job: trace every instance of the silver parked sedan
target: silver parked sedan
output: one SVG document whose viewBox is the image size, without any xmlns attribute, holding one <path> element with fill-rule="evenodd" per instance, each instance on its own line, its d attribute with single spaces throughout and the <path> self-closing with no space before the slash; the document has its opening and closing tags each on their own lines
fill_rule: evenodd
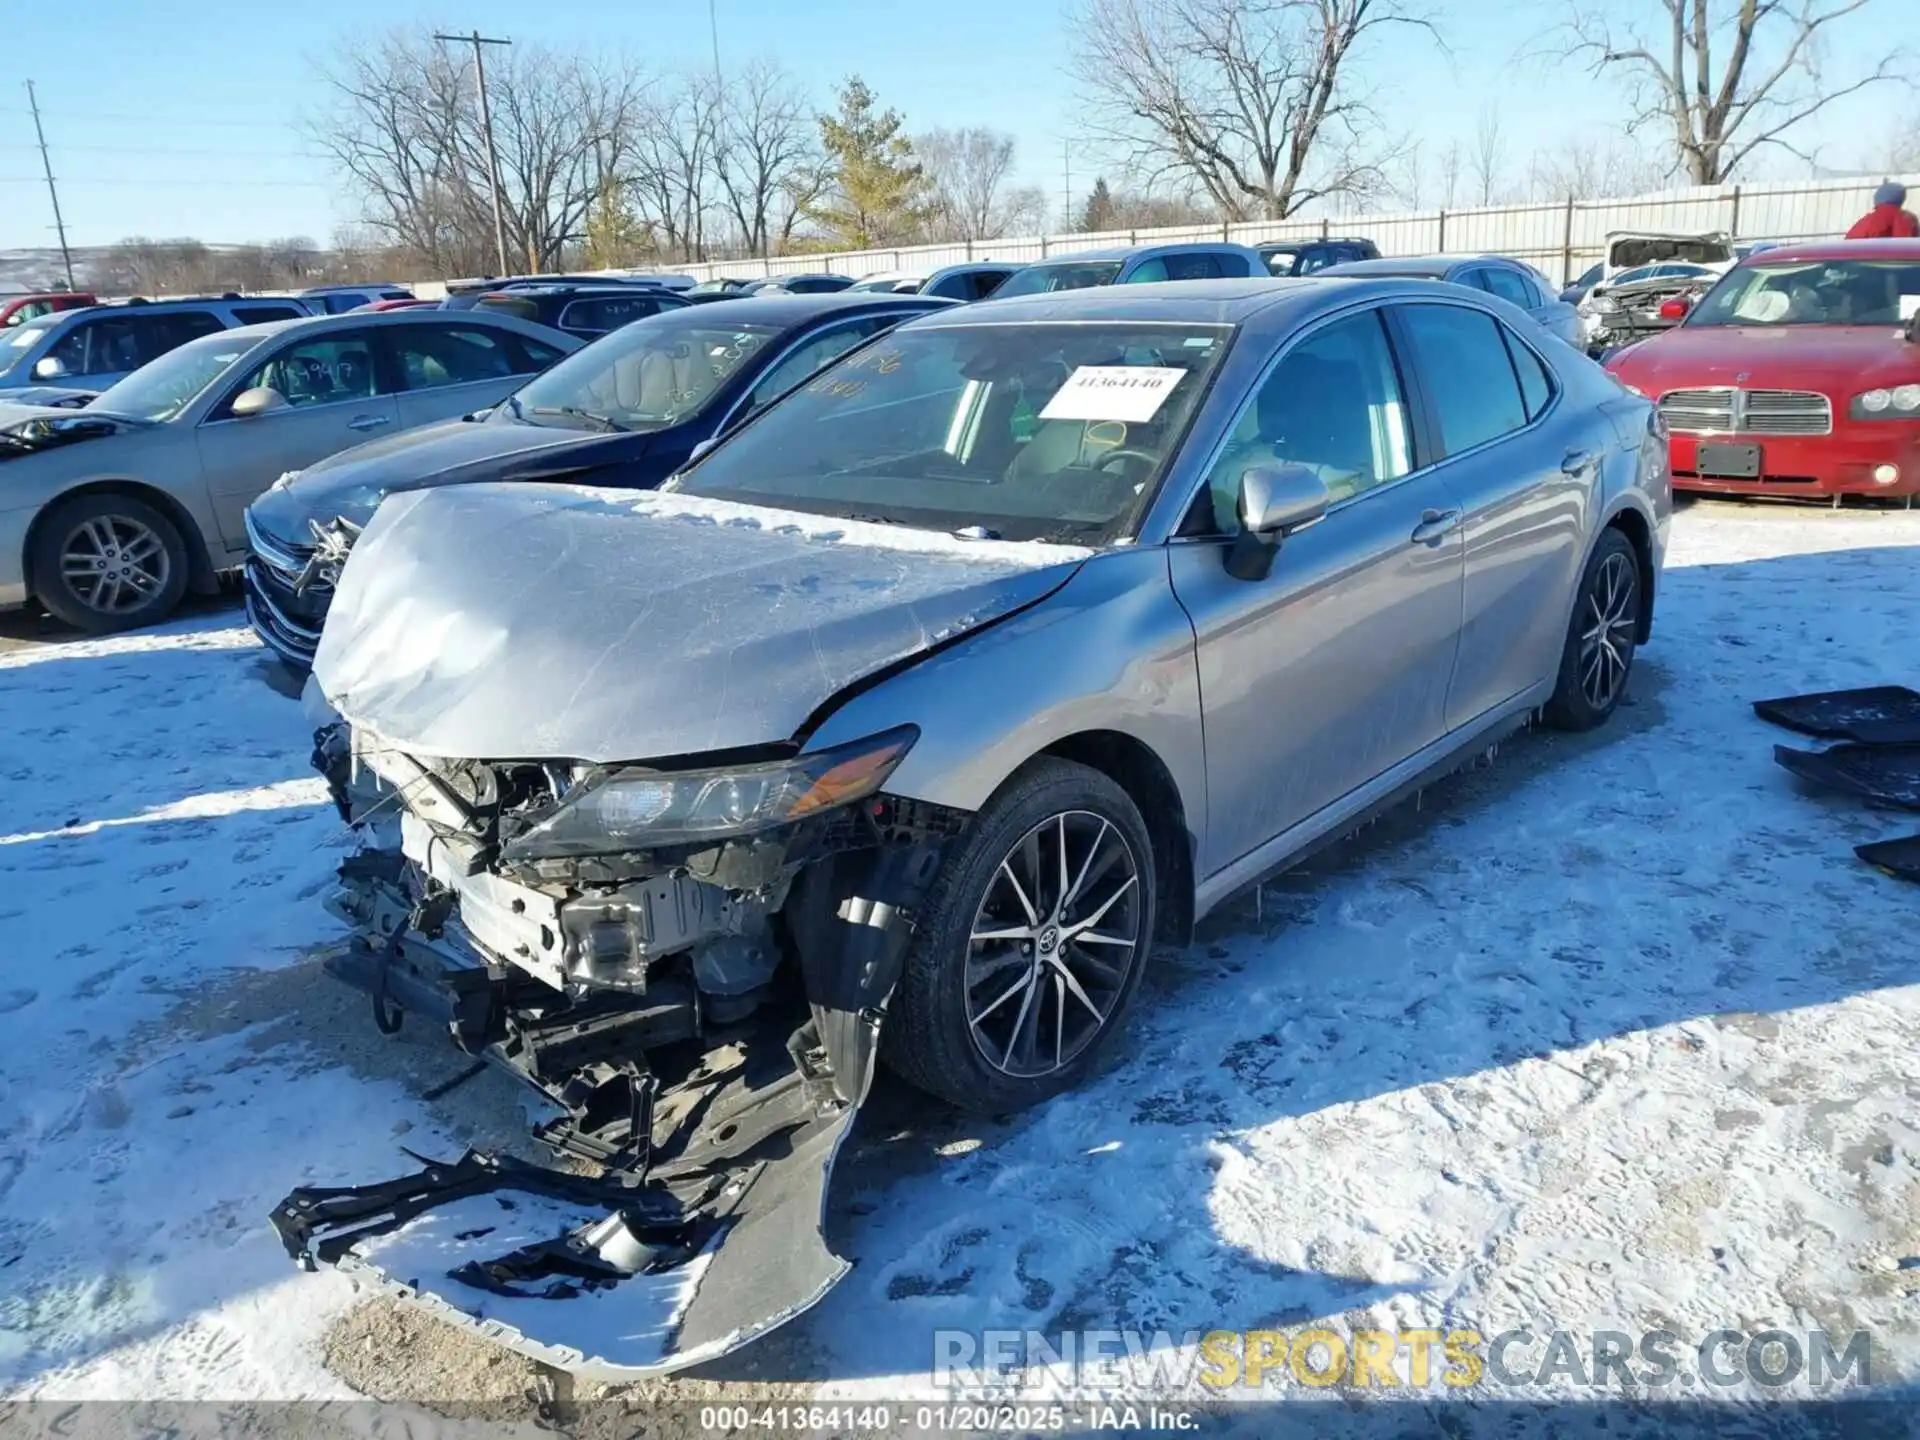
<svg viewBox="0 0 1920 1440">
<path fill-rule="evenodd" d="M 581 342 L 542 326 L 505 316 L 402 311 L 299 319 L 235 328 L 189 342 L 140 368 L 79 409 L 0 404 L 0 610 L 35 600 L 75 627 L 101 634 L 163 619 L 190 587 L 209 588 L 217 571 L 242 564 L 249 549 L 242 517 L 248 504 L 287 470 L 301 468 L 374 437 L 491 406 Z"/>
<path fill-rule="evenodd" d="M 930 315 L 858 349 L 723 441 L 655 495 L 526 483 L 427 490 L 388 498 L 348 561 L 314 666 L 314 685 L 338 715 L 316 755 L 366 839 L 334 902 L 362 936 L 335 973 L 373 993 L 383 1026 L 413 1011 L 528 1081 L 555 1106 L 541 1139 L 617 1173 L 606 1193 L 482 1156 L 364 1189 L 295 1191 L 274 1217 L 296 1257 L 357 1255 L 533 1355 L 611 1375 L 670 1369 L 731 1348 L 812 1303 L 846 1268 L 819 1236 L 827 1169 L 881 1058 L 915 1084 L 960 1106 L 1000 1112 L 1039 1102 L 1082 1079 L 1122 1022 L 1155 942 L 1179 944 L 1212 907 L 1529 720 L 1586 729 L 1615 711 L 1649 630 L 1672 503 L 1664 434 L 1651 407 L 1495 297 L 1440 283 L 1257 279 L 1040 295 Z M 536 1296 L 592 1276 L 596 1324 Z M 532 1190 L 541 1218 L 471 1208 L 487 1189 Z"/>
</svg>

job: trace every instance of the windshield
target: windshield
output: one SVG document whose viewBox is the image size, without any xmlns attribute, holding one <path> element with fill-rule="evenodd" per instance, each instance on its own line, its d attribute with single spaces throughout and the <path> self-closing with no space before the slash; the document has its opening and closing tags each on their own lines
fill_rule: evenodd
<svg viewBox="0 0 1920 1440">
<path fill-rule="evenodd" d="M 704 308 L 682 307 L 625 325 L 553 366 L 522 388 L 505 408 L 514 418 L 537 423 L 565 425 L 583 421 L 630 430 L 655 430 L 681 423 L 705 407 L 749 358 L 782 332 L 778 326 L 715 323 Z"/>
<path fill-rule="evenodd" d="M 835 516 L 953 532 L 977 527 L 989 537 L 1101 544 L 1128 534 L 1229 344 L 1230 327 L 1115 322 L 1095 324 L 982 324 L 895 332 L 822 373 L 774 406 L 671 485 L 687 493 Z"/>
<path fill-rule="evenodd" d="M 52 327 L 51 324 L 31 324 L 21 326 L 0 343 L 0 375 L 6 375 L 24 363 L 31 351 Z"/>
<path fill-rule="evenodd" d="M 1702 300 L 1685 323 L 1689 326 L 1737 325 L 1891 325 L 1903 323 L 1920 310 L 1920 261 L 1823 260 L 1756 264 L 1750 262 L 1730 272 Z"/>
<path fill-rule="evenodd" d="M 1102 261 L 1033 265 L 1016 272 L 995 293 L 995 298 L 1002 298 L 1101 286 L 1113 283 L 1122 268 L 1119 261 Z"/>
<path fill-rule="evenodd" d="M 174 349 L 128 375 L 96 397 L 87 408 L 124 417 L 159 422 L 175 417 L 197 396 L 263 341 L 259 337 L 247 338 L 228 333 L 206 337 Z"/>
</svg>

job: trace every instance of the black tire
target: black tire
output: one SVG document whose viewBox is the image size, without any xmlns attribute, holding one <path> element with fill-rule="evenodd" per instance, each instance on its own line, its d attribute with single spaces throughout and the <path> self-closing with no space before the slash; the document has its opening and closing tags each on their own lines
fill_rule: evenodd
<svg viewBox="0 0 1920 1440">
<path fill-rule="evenodd" d="M 883 1055 L 892 1069 L 921 1089 L 970 1111 L 993 1114 L 1029 1107 L 1079 1084 L 1122 1024 L 1145 968 L 1154 931 L 1155 867 L 1149 831 L 1129 794 L 1105 774 L 1080 764 L 1048 757 L 1021 769 L 984 807 L 947 857 L 928 898 L 884 1032 Z M 1026 871 L 1032 836 L 1053 865 L 1030 887 L 1006 884 L 1002 861 Z M 1033 931 L 1029 941 L 975 940 L 977 918 L 993 929 L 1004 922 Z M 991 996 L 1009 977 L 1030 1009 L 1008 1019 L 1014 1000 L 995 1018 Z M 1053 1036 L 1051 1067 L 1037 1074 L 1014 1052 L 1023 1033 L 1032 1041 L 1033 1064 L 1046 1065 L 1046 1034 Z M 997 1062 L 986 1051 L 1009 1024 L 1016 1031 Z M 1123 967 L 1112 959 L 1123 947 L 1116 937 L 1130 937 Z M 1020 911 L 1038 909 L 1037 925 Z"/>
<path fill-rule="evenodd" d="M 156 622 L 173 612 L 188 587 L 190 556 L 177 526 L 156 507 L 133 497 L 112 493 L 82 495 L 55 505 L 39 520 L 28 564 L 36 596 L 59 620 L 90 634 L 109 634 Z M 70 559 L 86 564 L 89 556 L 97 558 L 104 574 L 98 578 L 76 570 Z"/>
<path fill-rule="evenodd" d="M 1645 586 L 1636 549 L 1624 533 L 1611 527 L 1603 532 L 1583 573 L 1570 618 L 1555 692 L 1542 711 L 1547 725 L 1565 731 L 1586 731 L 1605 723 L 1619 705 L 1629 683 L 1645 597 Z"/>
</svg>

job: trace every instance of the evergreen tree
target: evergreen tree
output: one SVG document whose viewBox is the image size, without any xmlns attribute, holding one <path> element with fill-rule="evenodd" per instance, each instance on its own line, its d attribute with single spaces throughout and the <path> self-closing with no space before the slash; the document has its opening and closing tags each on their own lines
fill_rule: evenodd
<svg viewBox="0 0 1920 1440">
<path fill-rule="evenodd" d="M 837 247 L 855 250 L 869 248 L 912 236 L 927 221 L 926 178 L 902 129 L 903 120 L 896 110 L 877 111 L 874 94 L 857 74 L 839 88 L 839 114 L 819 116 L 821 140 L 828 162 L 828 185 L 820 198 L 808 207 L 808 215 Z"/>
<path fill-rule="evenodd" d="M 1104 177 L 1099 176 L 1084 203 L 1075 228 L 1084 232 L 1101 232 L 1119 228 L 1118 210 Z"/>
</svg>

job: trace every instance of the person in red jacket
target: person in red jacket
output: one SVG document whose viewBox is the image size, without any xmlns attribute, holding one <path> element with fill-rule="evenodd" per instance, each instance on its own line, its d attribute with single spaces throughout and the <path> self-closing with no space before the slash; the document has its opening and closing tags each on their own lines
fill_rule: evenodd
<svg viewBox="0 0 1920 1440">
<path fill-rule="evenodd" d="M 1846 239 L 1905 238 L 1920 238 L 1920 218 L 1903 208 L 1907 193 L 1905 187 L 1897 182 L 1887 181 L 1876 190 L 1873 197 L 1873 208 L 1847 231 Z"/>
</svg>

